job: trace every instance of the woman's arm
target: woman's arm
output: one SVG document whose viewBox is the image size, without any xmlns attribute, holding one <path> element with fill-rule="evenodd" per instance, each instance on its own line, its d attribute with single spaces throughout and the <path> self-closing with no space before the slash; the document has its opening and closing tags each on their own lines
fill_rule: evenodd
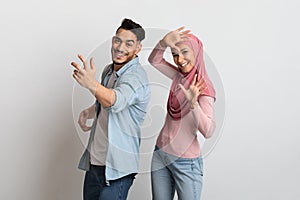
<svg viewBox="0 0 300 200">
<path fill-rule="evenodd" d="M 163 58 L 163 55 L 167 47 L 167 46 L 162 45 L 160 41 L 152 51 L 148 59 L 148 60 L 152 66 L 153 66 L 162 73 L 171 79 L 173 79 L 177 72 L 178 72 L 177 68 L 168 62 Z"/>
<path fill-rule="evenodd" d="M 198 129 L 202 135 L 206 138 L 210 138 L 212 135 L 216 127 L 216 124 L 214 118 L 214 105 L 213 107 L 214 102 L 214 98 L 207 96 L 201 96 L 199 99 L 199 101 L 193 109 L 191 109 L 191 110 L 193 114 L 194 120 L 196 123 Z"/>
</svg>

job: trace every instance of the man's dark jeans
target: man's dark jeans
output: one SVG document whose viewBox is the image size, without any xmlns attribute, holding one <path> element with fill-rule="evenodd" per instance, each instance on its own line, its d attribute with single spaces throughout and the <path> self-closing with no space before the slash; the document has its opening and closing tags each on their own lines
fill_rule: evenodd
<svg viewBox="0 0 300 200">
<path fill-rule="evenodd" d="M 105 174 L 105 166 L 99 166 L 91 165 L 90 170 L 86 172 L 85 177 L 84 183 L 83 194 L 84 200 L 126 200 L 128 193 L 129 190 L 132 184 L 136 174 L 131 174 L 113 181 L 109 181 L 109 185 L 110 186 L 106 185 Z"/>
</svg>

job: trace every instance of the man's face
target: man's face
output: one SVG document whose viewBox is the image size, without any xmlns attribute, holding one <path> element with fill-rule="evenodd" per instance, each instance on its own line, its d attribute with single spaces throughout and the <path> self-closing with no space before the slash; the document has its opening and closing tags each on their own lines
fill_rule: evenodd
<svg viewBox="0 0 300 200">
<path fill-rule="evenodd" d="M 131 60 L 135 58 L 138 53 L 141 49 L 142 45 L 141 44 L 137 39 L 136 35 L 130 31 L 121 28 L 112 39 L 112 47 L 111 51 L 112 55 L 112 59 L 115 65 L 118 65 L 119 69 L 121 67 Z"/>
</svg>

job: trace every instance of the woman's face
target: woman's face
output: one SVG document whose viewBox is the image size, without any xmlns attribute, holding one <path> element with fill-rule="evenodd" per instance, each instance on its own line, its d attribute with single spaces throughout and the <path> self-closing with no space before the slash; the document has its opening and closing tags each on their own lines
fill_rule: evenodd
<svg viewBox="0 0 300 200">
<path fill-rule="evenodd" d="M 181 72 L 186 73 L 190 72 L 193 68 L 195 65 L 195 58 L 193 50 L 187 45 L 185 44 L 179 44 L 175 45 L 178 46 L 180 50 L 180 52 L 175 51 L 177 50 L 172 49 L 172 51 L 173 59 L 175 63 L 181 71 Z"/>
</svg>

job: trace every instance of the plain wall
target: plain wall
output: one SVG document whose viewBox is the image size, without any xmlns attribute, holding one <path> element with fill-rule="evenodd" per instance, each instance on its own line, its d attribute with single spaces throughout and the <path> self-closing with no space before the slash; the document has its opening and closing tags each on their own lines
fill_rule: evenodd
<svg viewBox="0 0 300 200">
<path fill-rule="evenodd" d="M 76 55 L 80 53 L 87 56 L 101 45 L 111 38 L 123 18 L 128 17 L 140 23 L 146 28 L 154 28 L 172 30 L 184 25 L 202 39 L 207 54 L 213 62 L 223 84 L 225 94 L 222 109 L 226 110 L 224 124 L 219 122 L 218 141 L 213 149 L 204 159 L 204 184 L 202 200 L 267 200 L 292 200 L 300 198 L 300 191 L 297 186 L 300 175 L 300 159 L 298 122 L 300 117 L 300 96 L 297 91 L 297 87 L 300 83 L 299 74 L 299 63 L 300 29 L 298 24 L 300 3 L 296 0 L 250 0 L 206 1 L 201 0 L 169 1 L 148 1 L 144 0 L 120 1 L 57 1 L 29 1 L 2 1 L 0 9 L 1 95 L 1 131 L 0 150 L 1 154 L 0 177 L 0 199 L 13 200 L 17 199 L 36 200 L 80 200 L 82 195 L 83 172 L 77 170 L 77 164 L 83 150 L 87 135 L 79 131 L 76 123 L 79 108 L 89 106 L 93 100 L 88 92 L 81 89 L 73 82 L 71 61 L 77 60 Z M 145 165 L 145 172 L 139 175 L 130 191 L 129 200 L 151 199 L 150 186 L 150 177 Z M 88 97 L 84 102 L 74 101 L 74 96 L 81 93 Z M 152 99 L 161 98 L 161 93 L 152 90 Z M 152 118 L 159 118 L 154 109 Z M 98 65 L 108 64 L 98 61 Z M 74 102 L 80 106 L 74 108 Z"/>
</svg>

